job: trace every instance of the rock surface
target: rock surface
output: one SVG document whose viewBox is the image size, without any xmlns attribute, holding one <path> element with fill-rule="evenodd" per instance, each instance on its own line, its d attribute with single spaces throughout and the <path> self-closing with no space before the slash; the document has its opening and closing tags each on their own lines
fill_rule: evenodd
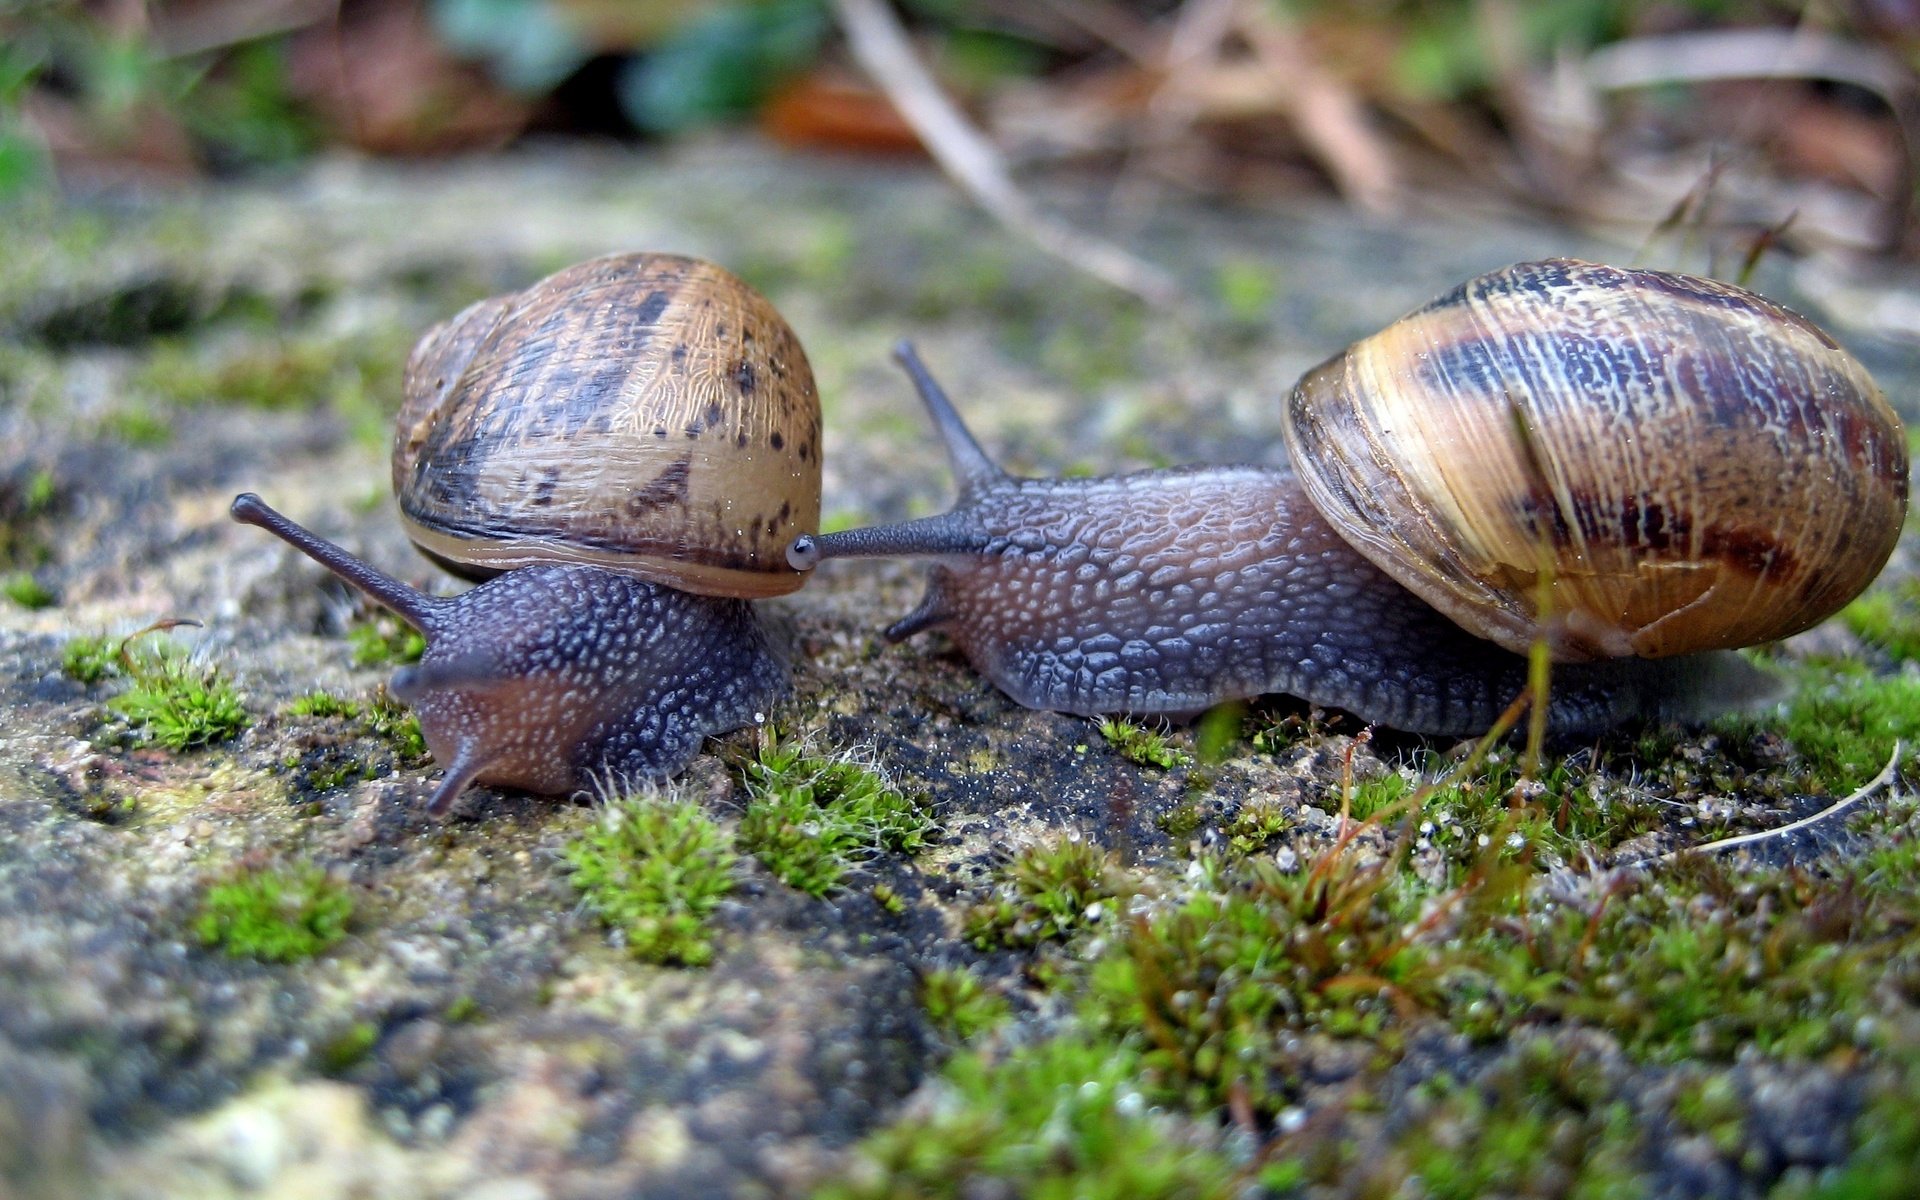
<svg viewBox="0 0 1920 1200">
<path fill-rule="evenodd" d="M 793 1194 L 844 1169 L 845 1148 L 892 1117 L 951 1048 L 920 1004 L 925 971 L 973 963 L 1021 998 L 1021 1020 L 1043 1029 L 1062 1006 L 1020 980 L 1030 958 L 963 940 L 960 915 L 1017 847 L 1071 834 L 1112 850 L 1127 865 L 1178 880 L 1199 844 L 1176 832 L 1183 804 L 1212 826 L 1256 801 L 1286 813 L 1287 833 L 1264 852 L 1284 869 L 1338 840 L 1340 780 L 1381 776 L 1422 745 L 1334 721 L 1278 753 L 1240 744 L 1196 775 L 1127 763 L 1082 719 L 1018 710 L 933 637 L 887 647 L 876 632 L 918 599 L 918 565 L 838 565 L 773 610 L 798 649 L 797 697 L 773 720 L 831 754 L 857 750 L 936 815 L 939 843 L 916 857 L 881 855 L 825 900 L 797 893 L 750 859 L 718 914 L 719 954 L 705 970 L 640 964 L 593 917 L 569 883 L 563 847 L 599 819 L 592 803 L 479 790 L 444 824 L 423 815 L 437 771 L 403 744 L 352 719 L 289 714 L 304 693 L 372 698 L 391 668 L 356 665 L 344 634 L 373 615 L 305 560 L 224 514 L 244 489 L 418 585 L 454 589 L 406 546 L 387 501 L 384 431 L 411 335 L 469 302 L 589 255 L 640 247 L 696 253 L 732 265 L 771 294 L 808 345 L 825 399 L 828 520 L 851 524 L 935 511 L 950 497 L 943 458 L 887 354 L 894 339 L 913 336 L 989 449 L 1016 471 L 1109 470 L 1196 460 L 1279 462 L 1276 399 L 1303 368 L 1466 276 L 1517 258 L 1611 251 L 1558 229 L 1468 220 L 1369 226 L 1333 209 L 1252 214 L 1169 207 L 1140 240 L 1161 261 L 1186 264 L 1194 313 L 1151 317 L 1009 241 L 922 169 L 794 161 L 751 147 L 718 144 L 663 158 L 553 150 L 427 168 L 329 161 L 277 182 L 111 200 L 33 215 L 6 237 L 0 369 L 0 550 L 56 602 L 40 608 L 0 600 L 0 1121 L 0 1194 L 522 1198 Z M 107 705 L 116 688 L 62 673 L 63 646 L 80 634 L 127 635 L 168 616 L 202 623 L 174 635 L 233 679 L 250 718 L 237 737 L 180 754 L 139 745 Z M 280 965 L 222 954 L 195 931 L 208 887 L 242 870 L 296 861 L 316 864 L 355 901 L 346 938 L 307 960 Z M 1755 1195 L 1790 1163 L 1836 1163 L 1849 1147 L 1845 1065 L 1753 1063 L 1798 1142 L 1766 1153 L 1676 1142 L 1654 1168 L 1675 1195 Z M 1473 1076 L 1501 1054 L 1433 1035 L 1383 1078 L 1392 1121 L 1433 1075 Z M 745 802 L 737 768 L 757 743 L 752 731 L 721 740 L 672 789 L 729 822 Z M 1910 349 L 1849 338 L 1895 398 L 1911 398 L 1920 373 Z M 1709 808 L 1711 787 L 1677 791 L 1645 849 L 1670 849 Z M 1299 1114 L 1362 1070 L 1307 1048 Z M 1671 1073 L 1619 1064 L 1641 1113 L 1659 1113 Z M 1812 811 L 1813 797 L 1733 793 L 1736 815 Z M 1277 700 L 1258 710 L 1270 725 L 1305 710 Z M 1623 787 L 1638 765 L 1626 750 L 1610 762 Z M 1762 287 L 1795 300 L 1783 271 Z"/>
</svg>

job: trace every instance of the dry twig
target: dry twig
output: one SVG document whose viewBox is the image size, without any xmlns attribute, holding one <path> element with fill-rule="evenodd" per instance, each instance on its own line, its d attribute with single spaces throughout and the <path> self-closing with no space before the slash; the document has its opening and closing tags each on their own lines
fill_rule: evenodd
<svg viewBox="0 0 1920 1200">
<path fill-rule="evenodd" d="M 1106 282 L 1161 307 L 1174 306 L 1183 294 L 1172 276 L 1117 245 L 1076 228 L 1040 210 L 1014 182 L 996 148 L 955 106 L 916 56 L 903 26 L 884 0 L 834 0 L 852 53 L 919 135 L 929 152 L 961 187 L 998 220 L 1045 251 Z"/>
<path fill-rule="evenodd" d="M 1893 751 L 1884 767 L 1873 778 L 1849 795 L 1824 809 L 1809 816 L 1777 828 L 1729 837 L 1695 846 L 1687 847 L 1630 864 L 1634 866 L 1650 865 L 1672 861 L 1685 855 L 1717 852 L 1774 838 L 1782 837 L 1831 819 L 1855 806 L 1891 781 L 1898 765 L 1903 747 L 1896 739 Z"/>
<path fill-rule="evenodd" d="M 1580 74 L 1595 91 L 1619 91 L 1672 83 L 1700 83 L 1745 79 L 1815 79 L 1845 83 L 1877 95 L 1892 114 L 1900 134 L 1901 157 L 1899 182 L 1887 196 L 1882 240 L 1885 248 L 1896 248 L 1908 233 L 1907 220 L 1916 171 L 1920 171 L 1920 82 L 1904 63 L 1875 47 L 1801 28 L 1704 31 L 1624 40 L 1600 48 L 1586 59 Z"/>
</svg>

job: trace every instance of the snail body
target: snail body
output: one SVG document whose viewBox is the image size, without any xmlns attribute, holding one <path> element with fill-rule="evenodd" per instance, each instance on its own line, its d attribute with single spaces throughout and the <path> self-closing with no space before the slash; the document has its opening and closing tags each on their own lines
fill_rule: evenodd
<svg viewBox="0 0 1920 1200">
<path fill-rule="evenodd" d="M 1438 607 L 1402 577 L 1470 575 L 1445 546 L 1394 570 L 1316 501 L 1313 468 L 1200 467 L 1082 480 L 1015 480 L 989 461 L 908 346 L 900 355 L 941 433 L 961 489 L 953 511 L 915 522 L 797 539 L 788 559 L 806 569 L 827 558 L 906 554 L 936 556 L 925 601 L 887 634 L 896 641 L 926 628 L 944 627 L 973 664 L 1019 703 L 1071 712 L 1191 713 L 1223 700 L 1281 691 L 1407 731 L 1458 735 L 1487 728 L 1526 684 L 1526 661 L 1464 602 Z M 1470 451 L 1467 461 L 1442 470 L 1473 480 L 1480 444 L 1523 460 L 1502 509 L 1522 521 L 1520 566 L 1500 566 L 1523 593 L 1509 608 L 1523 611 L 1538 592 L 1543 552 L 1564 551 L 1550 577 L 1577 576 L 1606 537 L 1667 551 L 1703 542 L 1708 551 L 1685 588 L 1661 581 L 1678 606 L 1771 607 L 1773 630 L 1735 639 L 1783 636 L 1827 615 L 1868 583 L 1889 552 L 1904 512 L 1906 459 L 1900 426 L 1863 372 L 1841 367 L 1781 369 L 1740 359 L 1740 369 L 1770 369 L 1786 379 L 1785 395 L 1756 386 L 1700 398 L 1669 393 L 1666 402 L 1696 406 L 1690 421 L 1718 423 L 1702 463 L 1663 444 L 1657 457 L 1681 462 L 1686 479 L 1659 489 L 1628 468 L 1617 510 L 1568 494 L 1567 470 L 1537 464 L 1563 435 L 1555 421 L 1527 413 L 1525 372 L 1504 378 L 1480 367 L 1455 386 L 1498 414 L 1497 432 L 1412 438 Z M 1561 731 L 1593 731 L 1636 718 L 1693 719 L 1772 691 L 1768 679 L 1736 656 L 1713 652 L 1729 640 L 1661 640 L 1662 659 L 1604 656 L 1634 642 L 1619 611 L 1566 608 L 1529 620 L 1520 650 L 1538 633 L 1569 663 L 1555 671 L 1548 718 Z M 1762 488 L 1763 499 L 1727 510 L 1751 515 L 1794 474 L 1780 460 L 1841 461 L 1853 474 L 1841 482 L 1801 479 L 1790 493 L 1802 507 L 1845 504 L 1852 546 L 1821 531 L 1806 544 L 1843 559 L 1837 569 L 1794 547 L 1772 552 L 1756 536 L 1731 558 L 1744 589 L 1732 598 L 1702 575 L 1728 566 L 1729 549 L 1702 494 L 1738 450 Z M 1736 290 L 1647 271 L 1608 286 L 1568 263 L 1519 264 L 1458 291 L 1536 291 L 1551 308 L 1579 307 L 1620 288 L 1713 295 L 1744 321 L 1753 309 Z M 1635 341 L 1591 351 L 1593 360 L 1633 363 L 1645 379 L 1686 378 L 1692 347 L 1660 344 L 1675 335 L 1585 320 L 1583 337 Z M 1359 418 L 1334 411 L 1298 440 L 1314 453 L 1347 453 L 1349 434 L 1363 456 L 1387 457 L 1392 439 Z M 1552 355 L 1560 338 L 1524 321 L 1483 336 L 1483 350 L 1458 353 L 1475 365 L 1496 347 Z M 1409 318 L 1434 322 L 1400 376 L 1428 379 L 1444 345 L 1434 331 L 1451 306 L 1446 297 Z M 1341 367 L 1340 357 L 1305 378 L 1289 406 L 1315 413 L 1319 394 L 1379 366 Z M 1678 554 L 1628 557 L 1627 574 L 1687 575 Z M 1643 496 L 1660 497 L 1661 523 L 1632 526 L 1618 515 Z M 1636 626 L 1666 632 L 1680 624 L 1631 611 Z M 1408 511 L 1431 523 L 1435 506 L 1412 492 Z M 1554 386 L 1593 390 L 1565 369 Z M 1752 581 L 1783 589 L 1770 605 Z M 1349 496 L 1375 485 L 1345 482 Z"/>
<path fill-rule="evenodd" d="M 433 599 L 295 525 L 249 493 L 234 500 L 233 518 L 268 529 L 419 629 L 428 643 L 420 663 L 395 673 L 392 693 L 415 708 L 428 748 L 447 771 L 428 808 L 442 815 L 470 782 L 562 794 L 605 779 L 654 779 L 679 771 L 698 751 L 702 738 L 752 723 L 789 689 L 787 668 L 757 621 L 749 600 L 793 590 L 806 580 L 779 553 L 793 533 L 818 524 L 820 407 L 800 342 L 766 300 L 717 266 L 678 256 L 639 254 L 598 259 L 557 273 L 521 292 L 482 301 L 425 334 L 409 361 L 391 468 L 404 526 L 422 553 L 479 585 L 451 599 Z"/>
<path fill-rule="evenodd" d="M 565 793 L 591 786 L 598 779 L 652 779 L 674 774 L 696 755 L 703 737 L 751 724 L 788 690 L 787 672 L 745 600 L 693 595 L 619 571 L 571 564 L 539 564 L 510 571 L 450 598 L 437 599 L 379 571 L 294 524 L 250 493 L 235 498 L 234 519 L 266 528 L 400 616 L 424 635 L 427 645 L 420 662 L 397 671 L 389 687 L 395 697 L 414 708 L 427 748 L 446 771 L 427 808 L 432 815 L 443 815 L 469 784 L 512 787 L 540 793 Z"/>
</svg>

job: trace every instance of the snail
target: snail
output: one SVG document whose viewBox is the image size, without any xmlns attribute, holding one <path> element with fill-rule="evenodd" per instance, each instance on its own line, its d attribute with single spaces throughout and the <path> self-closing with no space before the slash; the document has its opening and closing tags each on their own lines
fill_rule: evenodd
<svg viewBox="0 0 1920 1200">
<path fill-rule="evenodd" d="M 1548 720 L 1560 732 L 1593 732 L 1633 719 L 1696 719 L 1772 692 L 1769 677 L 1726 649 L 1781 638 L 1821 621 L 1866 587 L 1890 555 L 1905 514 L 1908 454 L 1901 425 L 1861 365 L 1807 319 L 1736 287 L 1682 275 L 1559 260 L 1518 264 L 1474 279 L 1306 373 L 1284 406 L 1284 436 L 1297 471 L 1247 466 L 1190 467 L 1090 479 L 1015 479 L 989 460 L 908 344 L 898 352 L 943 440 L 960 489 L 952 511 L 920 520 L 795 539 L 787 558 L 802 571 L 832 557 L 936 556 L 922 604 L 885 632 L 890 641 L 942 627 L 981 673 L 1024 706 L 1085 714 L 1122 711 L 1190 715 L 1221 701 L 1280 691 L 1407 732 L 1462 735 L 1488 729 L 1527 684 L 1526 650 L 1540 638 L 1556 657 Z"/>
<path fill-rule="evenodd" d="M 768 302 L 736 277 L 707 262 L 663 254 L 628 254 L 579 263 L 518 292 L 482 301 L 427 332 L 410 355 L 391 462 L 396 499 L 408 535 L 425 555 L 478 585 L 451 599 L 436 599 L 386 575 L 287 520 L 251 493 L 234 500 L 233 518 L 268 529 L 419 629 L 428 644 L 420 662 L 395 673 L 392 693 L 415 708 L 427 747 L 447 771 L 428 808 L 440 816 L 470 782 L 558 794 L 591 786 L 598 777 L 659 778 L 681 769 L 706 737 L 754 722 L 788 687 L 786 667 L 754 616 L 749 600 L 791 591 L 807 580 L 783 559 L 788 541 L 818 526 L 820 413 L 811 371 L 796 336 Z"/>
</svg>

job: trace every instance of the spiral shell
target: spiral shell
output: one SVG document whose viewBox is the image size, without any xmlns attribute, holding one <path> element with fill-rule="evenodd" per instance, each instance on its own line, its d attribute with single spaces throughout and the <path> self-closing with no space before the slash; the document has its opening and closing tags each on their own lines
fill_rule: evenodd
<svg viewBox="0 0 1920 1200">
<path fill-rule="evenodd" d="M 1902 426 L 1861 364 L 1806 318 L 1732 285 L 1683 275 L 1557 260 L 1518 264 L 1474 279 L 1313 369 L 1294 389 L 1283 416 L 1288 446 L 1314 504 L 1370 560 L 1467 629 L 1519 653 L 1543 635 L 1558 658 L 1653 657 L 1767 642 L 1811 627 L 1860 593 L 1888 559 L 1905 518 L 1908 458 Z"/>
<path fill-rule="evenodd" d="M 753 597 L 792 592 L 806 577 L 787 566 L 783 550 L 793 538 L 817 529 L 820 498 L 820 407 L 811 371 L 798 339 L 766 298 L 714 264 L 672 255 L 629 253 L 568 267 L 520 292 L 483 300 L 426 333 L 410 358 L 392 458 L 393 485 L 408 534 L 423 551 L 463 573 L 484 575 L 535 562 L 584 563 L 620 569 L 676 588 L 709 595 Z"/>
</svg>

